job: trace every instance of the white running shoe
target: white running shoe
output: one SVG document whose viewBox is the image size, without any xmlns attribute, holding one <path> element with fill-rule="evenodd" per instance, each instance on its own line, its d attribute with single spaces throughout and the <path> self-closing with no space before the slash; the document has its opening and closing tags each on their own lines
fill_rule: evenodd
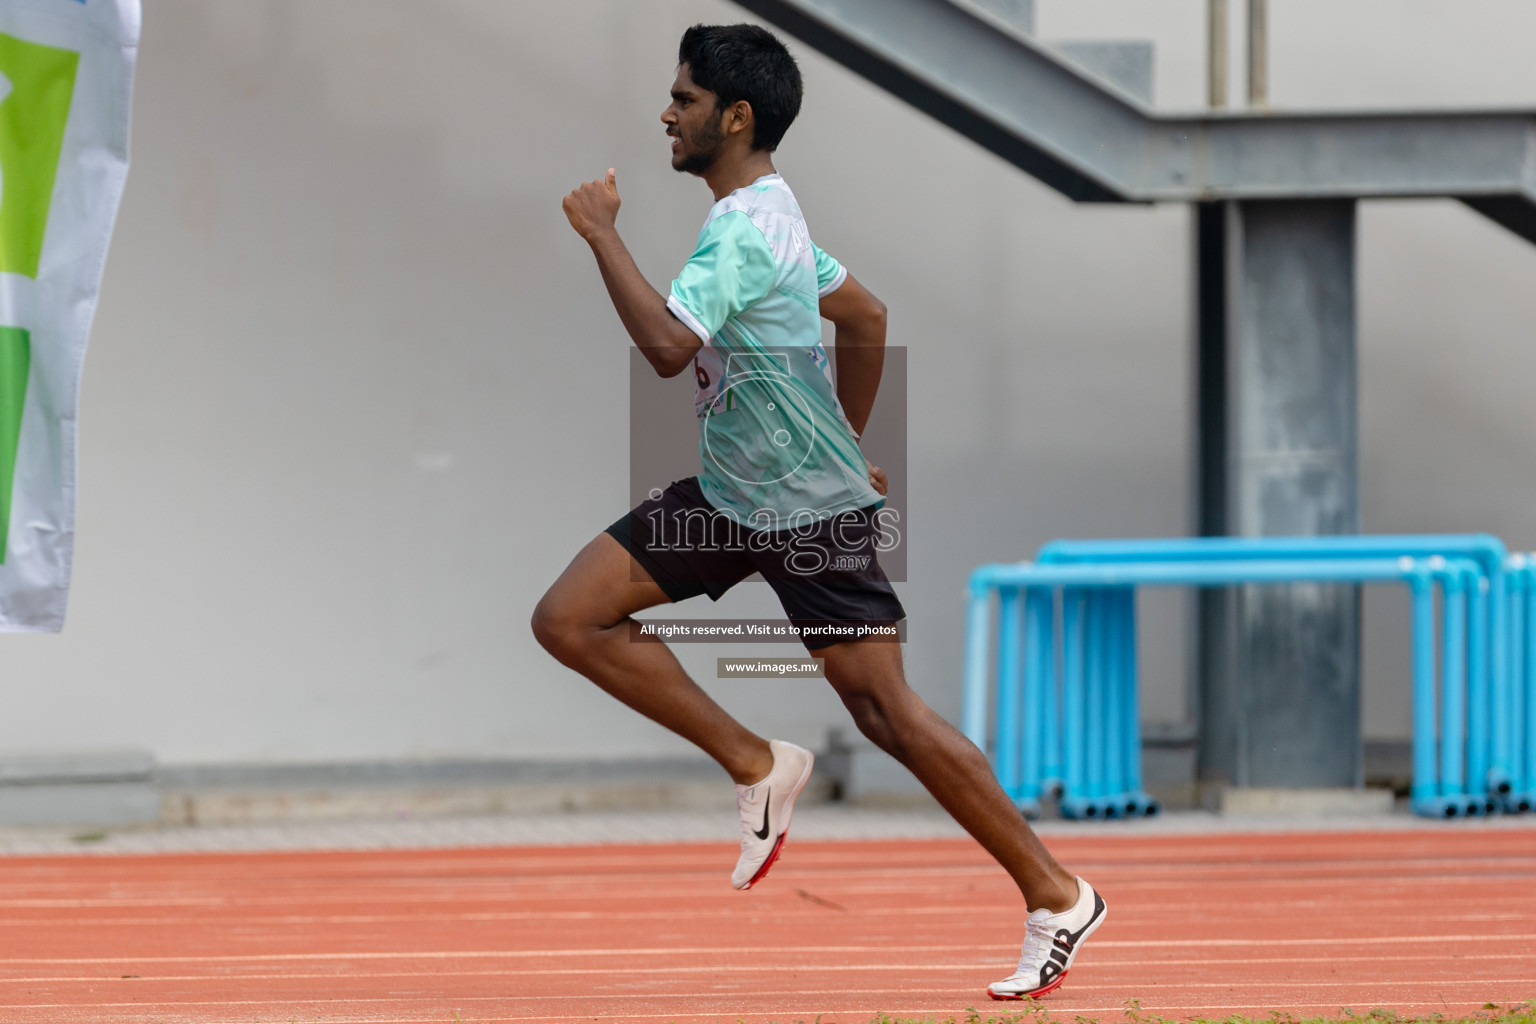
<svg viewBox="0 0 1536 1024">
<path fill-rule="evenodd" d="M 1022 999 L 1041 996 L 1055 989 L 1062 983 L 1082 944 L 1105 919 L 1106 902 L 1079 876 L 1079 899 L 1070 910 L 1055 915 L 1042 908 L 1031 913 L 1026 921 L 1026 935 L 1016 972 L 1008 978 L 990 985 L 986 991 L 993 999 L 1004 1000 Z"/>
<path fill-rule="evenodd" d="M 764 877 L 781 852 L 790 823 L 794 802 L 805 786 L 811 773 L 814 757 L 810 751 L 783 741 L 769 740 L 773 757 L 773 768 L 765 779 L 751 786 L 737 786 L 737 802 L 741 823 L 741 855 L 730 879 L 736 889 L 747 889 Z"/>
</svg>

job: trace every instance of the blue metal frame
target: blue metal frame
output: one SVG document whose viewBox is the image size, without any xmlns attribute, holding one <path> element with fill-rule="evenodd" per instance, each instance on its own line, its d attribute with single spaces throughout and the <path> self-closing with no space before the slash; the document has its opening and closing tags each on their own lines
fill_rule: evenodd
<svg viewBox="0 0 1536 1024">
<path fill-rule="evenodd" d="M 1536 562 L 1531 555 L 1517 554 L 1510 559 L 1508 577 L 1510 617 L 1510 661 L 1513 680 L 1507 712 L 1517 762 L 1510 793 L 1505 797 L 1506 809 L 1520 811 L 1536 810 Z"/>
<path fill-rule="evenodd" d="M 1521 763 L 1521 720 L 1517 703 L 1520 681 L 1511 665 L 1516 652 L 1507 642 L 1511 629 L 1507 611 L 1506 546 L 1490 534 L 1308 536 L 1304 537 L 1219 537 L 1110 540 L 1057 540 L 1044 545 L 1036 555 L 1040 564 L 1111 563 L 1166 561 L 1363 558 L 1367 557 L 1462 558 L 1474 560 L 1484 578 L 1472 602 L 1467 695 L 1468 722 L 1467 777 L 1474 787 L 1482 783 L 1498 798 L 1517 791 L 1529 794 L 1531 786 L 1516 784 L 1524 774 Z"/>
<path fill-rule="evenodd" d="M 1527 655 L 1528 644 L 1490 628 L 1493 608 L 1521 611 L 1521 636 L 1536 636 L 1536 564 L 1527 559 L 1500 566 L 1495 587 L 1481 558 L 1454 556 L 1341 557 L 1334 546 L 1328 557 L 1282 556 L 1216 559 L 1206 549 L 1186 561 L 1172 552 L 1173 542 L 1089 542 L 1115 561 L 982 566 L 972 574 L 963 731 L 985 750 L 987 735 L 987 670 L 989 594 L 998 591 L 1000 614 L 996 768 L 1006 791 L 1027 814 L 1039 813 L 1039 799 L 1060 771 L 1061 809 L 1066 816 L 1087 818 L 1156 813 L 1157 803 L 1141 789 L 1134 587 L 1141 585 L 1217 586 L 1295 582 L 1400 582 L 1411 588 L 1413 616 L 1414 769 L 1412 801 L 1415 812 L 1439 818 L 1481 814 L 1496 809 L 1492 792 L 1477 780 L 1496 723 L 1483 716 L 1488 694 L 1476 685 L 1492 653 L 1504 649 L 1524 684 L 1508 696 L 1524 715 L 1511 732 L 1510 793 L 1501 804 L 1511 811 L 1531 804 L 1529 791 L 1536 788 L 1536 761 L 1527 738 L 1536 734 L 1536 660 Z M 1158 559 L 1146 554 L 1120 562 L 1130 543 L 1163 546 L 1169 556 Z M 1444 596 L 1437 667 L 1434 592 L 1438 585 Z M 1061 595 L 1060 675 L 1052 611 L 1057 590 Z M 1051 737 L 1061 735 L 1062 765 L 1053 765 Z M 1061 719 L 1058 725 L 1051 696 L 1060 695 Z"/>
</svg>

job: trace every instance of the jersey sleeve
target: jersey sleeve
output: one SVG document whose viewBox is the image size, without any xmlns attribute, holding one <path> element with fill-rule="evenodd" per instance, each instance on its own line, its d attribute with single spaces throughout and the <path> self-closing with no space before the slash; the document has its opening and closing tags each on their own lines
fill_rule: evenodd
<svg viewBox="0 0 1536 1024">
<path fill-rule="evenodd" d="M 818 297 L 825 297 L 840 288 L 847 276 L 847 270 L 836 259 L 817 247 L 812 243 L 818 287 Z"/>
<path fill-rule="evenodd" d="M 746 213 L 733 210 L 710 221 L 701 232 L 697 248 L 671 285 L 667 308 L 706 343 L 725 323 L 768 296 L 776 281 L 777 265 L 767 239 Z"/>
</svg>

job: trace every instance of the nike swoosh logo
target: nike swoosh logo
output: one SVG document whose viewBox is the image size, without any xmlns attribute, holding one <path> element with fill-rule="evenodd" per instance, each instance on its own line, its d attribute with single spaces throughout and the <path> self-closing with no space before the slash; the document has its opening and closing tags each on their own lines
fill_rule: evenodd
<svg viewBox="0 0 1536 1024">
<path fill-rule="evenodd" d="M 769 832 L 769 811 L 768 800 L 771 796 L 771 790 L 770 788 L 765 796 L 765 803 L 763 824 L 760 830 L 753 831 L 753 834 L 761 840 L 766 840 Z"/>
</svg>

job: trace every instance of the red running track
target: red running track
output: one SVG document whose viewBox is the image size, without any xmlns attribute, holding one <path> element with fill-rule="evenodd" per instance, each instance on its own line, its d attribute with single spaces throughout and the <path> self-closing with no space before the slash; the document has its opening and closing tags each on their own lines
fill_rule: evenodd
<svg viewBox="0 0 1536 1024">
<path fill-rule="evenodd" d="M 970 1005 L 987 1015 L 1021 1007 L 987 1000 L 984 985 L 1009 973 L 1022 937 L 1022 908 L 1007 879 L 973 843 L 940 841 L 793 842 L 769 879 L 745 894 L 728 887 L 734 847 L 706 844 L 425 851 L 38 857 L 0 859 L 0 1022 L 188 1022 L 709 1021 L 868 1022 L 874 1015 L 960 1017 Z M 1170 1018 L 1283 1011 L 1336 1015 L 1343 1009 L 1459 1014 L 1536 997 L 1536 831 L 1466 828 L 1409 832 L 1056 838 L 1049 843 L 1065 864 L 1089 878 L 1109 900 L 1108 921 L 1086 945 L 1064 986 L 1043 1000 L 1054 1015 L 1120 1016 L 1128 999 Z"/>
</svg>

